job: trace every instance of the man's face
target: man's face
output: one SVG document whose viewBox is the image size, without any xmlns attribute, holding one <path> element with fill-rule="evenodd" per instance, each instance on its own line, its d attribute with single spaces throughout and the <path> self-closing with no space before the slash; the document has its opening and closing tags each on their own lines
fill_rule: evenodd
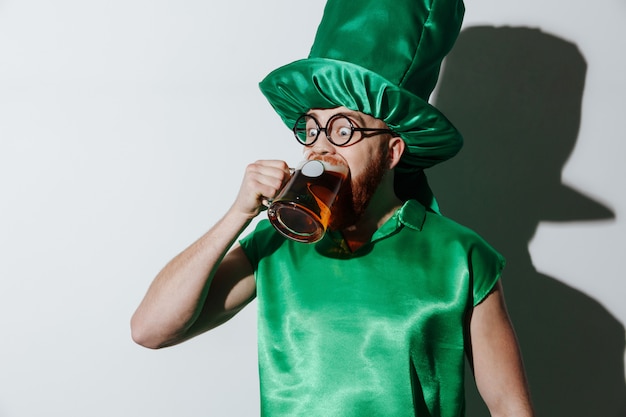
<svg viewBox="0 0 626 417">
<path fill-rule="evenodd" d="M 365 211 L 389 166 L 388 159 L 388 146 L 389 134 L 380 134 L 372 135 L 355 132 L 353 139 L 345 146 L 336 146 L 329 142 L 323 132 L 312 146 L 305 148 L 304 154 L 307 158 L 314 154 L 330 157 L 339 155 L 346 161 L 350 169 L 350 181 L 345 184 L 332 208 L 333 214 L 330 220 L 329 229 L 338 230 L 354 225 Z M 356 127 L 379 128 L 387 128 L 383 122 L 368 115 L 343 108 L 334 108 L 336 109 L 313 110 L 309 112 L 324 126 L 333 115 L 340 113 L 348 116 Z"/>
</svg>

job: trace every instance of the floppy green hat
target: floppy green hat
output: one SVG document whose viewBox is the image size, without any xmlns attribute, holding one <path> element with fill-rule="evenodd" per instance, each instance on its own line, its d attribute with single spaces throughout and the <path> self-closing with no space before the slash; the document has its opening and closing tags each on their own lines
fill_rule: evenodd
<svg viewBox="0 0 626 417">
<path fill-rule="evenodd" d="M 440 111 L 428 103 L 428 99 L 437 81 L 442 60 L 452 47 L 459 33 L 464 12 L 462 0 L 328 0 L 308 59 L 299 60 L 274 70 L 260 84 L 260 89 L 287 126 L 291 128 L 299 116 L 314 108 L 332 108 L 341 106 L 370 115 L 383 121 L 406 142 L 406 149 L 396 170 L 396 192 L 410 198 L 417 192 L 429 192 L 422 170 L 454 156 L 462 146 L 462 136 Z"/>
</svg>

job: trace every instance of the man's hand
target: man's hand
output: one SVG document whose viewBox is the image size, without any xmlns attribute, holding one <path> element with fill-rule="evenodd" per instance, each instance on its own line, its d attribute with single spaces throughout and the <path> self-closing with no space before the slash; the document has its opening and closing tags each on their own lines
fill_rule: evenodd
<svg viewBox="0 0 626 417">
<path fill-rule="evenodd" d="M 251 219 L 257 216 L 264 208 L 263 202 L 275 197 L 290 177 L 290 172 L 289 167 L 284 161 L 276 160 L 260 160 L 248 165 L 246 169 L 239 193 L 233 205 L 233 209 L 247 216 Z"/>
</svg>

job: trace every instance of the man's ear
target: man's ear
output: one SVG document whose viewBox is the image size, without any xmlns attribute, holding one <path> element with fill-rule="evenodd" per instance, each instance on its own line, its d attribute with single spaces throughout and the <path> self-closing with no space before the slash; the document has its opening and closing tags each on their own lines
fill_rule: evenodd
<svg viewBox="0 0 626 417">
<path fill-rule="evenodd" d="M 388 153 L 389 169 L 393 169 L 399 162 L 405 150 L 406 145 L 403 139 L 398 136 L 394 136 L 389 140 L 388 144 L 388 148 L 389 152 Z"/>
</svg>

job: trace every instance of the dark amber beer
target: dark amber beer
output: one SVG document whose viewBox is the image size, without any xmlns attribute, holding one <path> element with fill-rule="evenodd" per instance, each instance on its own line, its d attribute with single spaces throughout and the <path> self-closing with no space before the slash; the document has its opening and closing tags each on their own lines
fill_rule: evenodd
<svg viewBox="0 0 626 417">
<path fill-rule="evenodd" d="M 313 159 L 305 161 L 296 170 L 284 188 L 268 208 L 268 216 L 270 221 L 276 229 L 286 237 L 299 242 L 312 243 L 321 239 L 326 231 L 331 214 L 331 208 L 343 182 L 348 177 L 348 168 L 346 164 Z"/>
</svg>

